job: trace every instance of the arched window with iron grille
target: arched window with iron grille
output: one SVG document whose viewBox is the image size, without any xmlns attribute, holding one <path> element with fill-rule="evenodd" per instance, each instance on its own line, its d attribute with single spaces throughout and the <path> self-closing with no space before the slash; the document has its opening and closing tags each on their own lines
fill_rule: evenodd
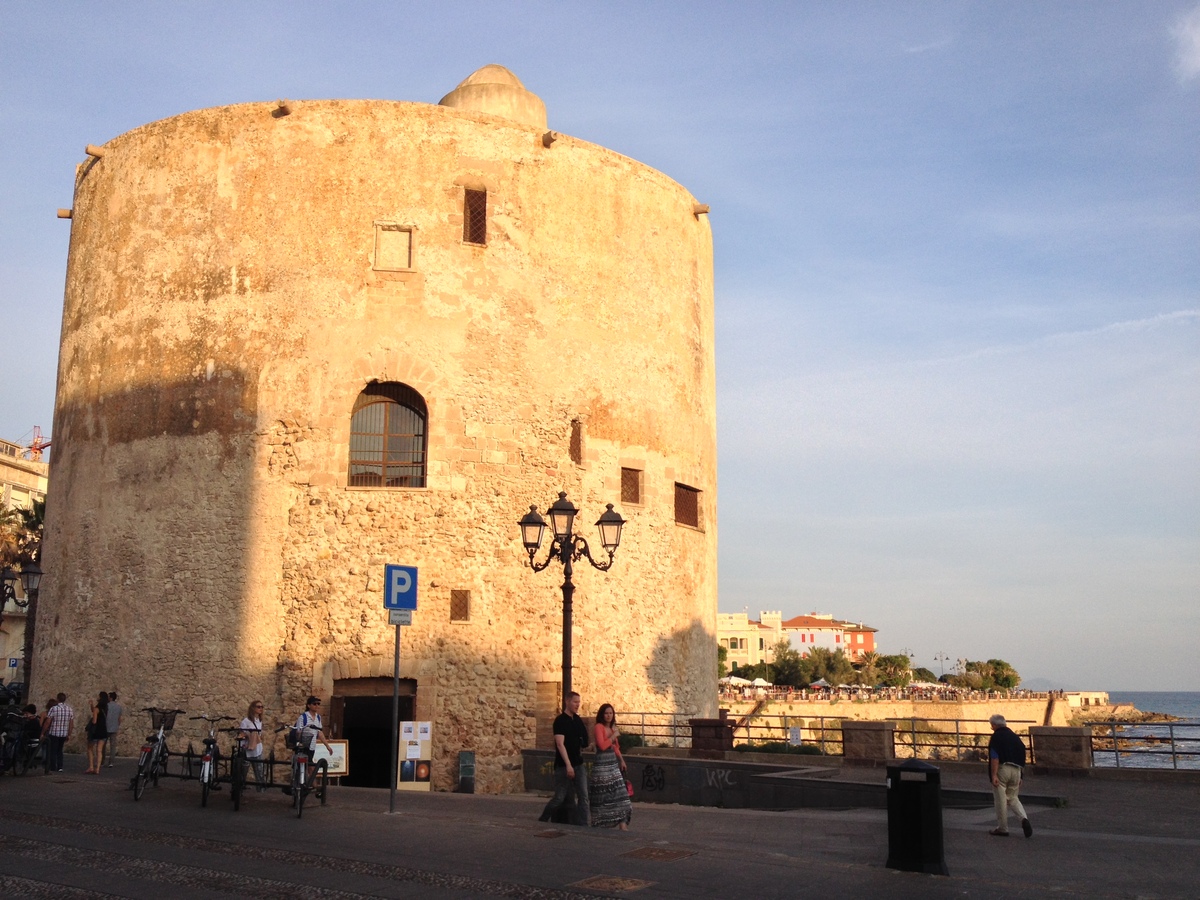
<svg viewBox="0 0 1200 900">
<path fill-rule="evenodd" d="M 353 487 L 424 487 L 426 475 L 427 407 L 421 395 L 407 385 L 393 382 L 375 382 L 368 385 L 358 397 L 353 410 L 351 424 L 348 484 Z"/>
</svg>

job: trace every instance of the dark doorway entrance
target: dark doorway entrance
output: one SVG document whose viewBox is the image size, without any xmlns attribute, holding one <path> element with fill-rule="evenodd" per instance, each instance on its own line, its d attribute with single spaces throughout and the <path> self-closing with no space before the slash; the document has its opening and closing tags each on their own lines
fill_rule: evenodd
<svg viewBox="0 0 1200 900">
<path fill-rule="evenodd" d="M 348 763 L 349 775 L 342 778 L 341 783 L 352 786 L 390 788 L 395 771 L 391 769 L 391 756 L 396 735 L 392 728 L 392 678 L 338 679 L 335 683 L 335 694 L 331 703 L 336 737 L 348 740 L 349 754 Z M 406 679 L 401 681 L 401 695 L 399 699 L 399 721 L 414 720 L 416 682 Z"/>
</svg>

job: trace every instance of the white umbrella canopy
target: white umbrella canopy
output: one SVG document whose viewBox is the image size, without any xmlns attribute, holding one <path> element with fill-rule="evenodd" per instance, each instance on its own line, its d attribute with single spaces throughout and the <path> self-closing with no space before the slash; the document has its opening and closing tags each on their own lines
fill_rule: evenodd
<svg viewBox="0 0 1200 900">
<path fill-rule="evenodd" d="M 758 687 L 765 687 L 772 686 L 772 683 L 760 677 L 758 677 L 753 680 L 752 685 Z"/>
<path fill-rule="evenodd" d="M 751 685 L 751 681 L 734 675 L 731 675 L 719 680 L 724 683 L 737 686 L 747 686 Z"/>
<path fill-rule="evenodd" d="M 821 678 L 811 683 L 810 687 L 830 687 L 829 683 L 823 678 Z"/>
</svg>

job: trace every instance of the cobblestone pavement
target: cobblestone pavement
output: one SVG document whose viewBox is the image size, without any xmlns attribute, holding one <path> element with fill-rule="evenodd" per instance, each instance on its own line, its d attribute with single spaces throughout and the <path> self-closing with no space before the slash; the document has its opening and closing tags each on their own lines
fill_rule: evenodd
<svg viewBox="0 0 1200 900">
<path fill-rule="evenodd" d="M 387 815 L 388 792 L 332 787 L 328 805 L 308 807 L 299 821 L 279 791 L 249 795 L 235 814 L 225 792 L 216 794 L 201 809 L 197 783 L 168 779 L 135 803 L 127 786 L 133 764 L 123 761 L 98 777 L 77 774 L 83 763 L 69 760 L 70 773 L 0 778 L 0 890 L 10 897 L 257 898 L 576 898 L 601 896 L 651 898 L 758 898 L 854 895 L 898 897 L 1200 897 L 1200 785 L 1168 781 L 1117 783 L 1091 779 L 1028 779 L 1031 792 L 1067 797 L 1066 808 L 1030 807 L 1034 839 L 990 837 L 991 809 L 944 811 L 947 878 L 887 870 L 887 813 L 875 810 L 765 812 L 635 804 L 633 828 L 627 833 L 546 826 L 536 821 L 543 799 L 529 795 L 496 797 L 446 794 L 398 794 L 396 815 Z M 953 775 L 943 780 L 978 787 L 979 779 Z"/>
</svg>

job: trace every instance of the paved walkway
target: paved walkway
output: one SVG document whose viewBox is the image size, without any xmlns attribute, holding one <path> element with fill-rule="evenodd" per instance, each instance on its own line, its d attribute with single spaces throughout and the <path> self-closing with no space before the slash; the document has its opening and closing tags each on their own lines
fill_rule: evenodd
<svg viewBox="0 0 1200 900">
<path fill-rule="evenodd" d="M 990 837 L 991 810 L 946 810 L 943 818 L 948 878 L 887 870 L 887 813 L 875 810 L 766 812 L 636 804 L 630 833 L 538 824 L 541 797 L 398 793 L 396 815 L 387 815 L 387 791 L 332 788 L 328 806 L 308 809 L 299 821 L 279 791 L 250 796 L 235 814 L 225 793 L 213 795 L 207 809 L 200 808 L 198 784 L 170 779 L 135 803 L 127 787 L 133 763 L 122 761 L 99 776 L 84 776 L 80 759 L 70 759 L 68 773 L 0 778 L 0 890 L 13 897 L 245 897 L 265 898 L 444 897 L 564 898 L 606 896 L 648 898 L 771 898 L 849 896 L 926 897 L 1200 897 L 1200 785 L 1059 778 L 1027 779 L 1029 792 L 1066 797 L 1066 808 L 1030 807 L 1034 836 Z M 979 787 L 983 776 L 953 772 L 942 777 L 949 787 Z"/>
</svg>

